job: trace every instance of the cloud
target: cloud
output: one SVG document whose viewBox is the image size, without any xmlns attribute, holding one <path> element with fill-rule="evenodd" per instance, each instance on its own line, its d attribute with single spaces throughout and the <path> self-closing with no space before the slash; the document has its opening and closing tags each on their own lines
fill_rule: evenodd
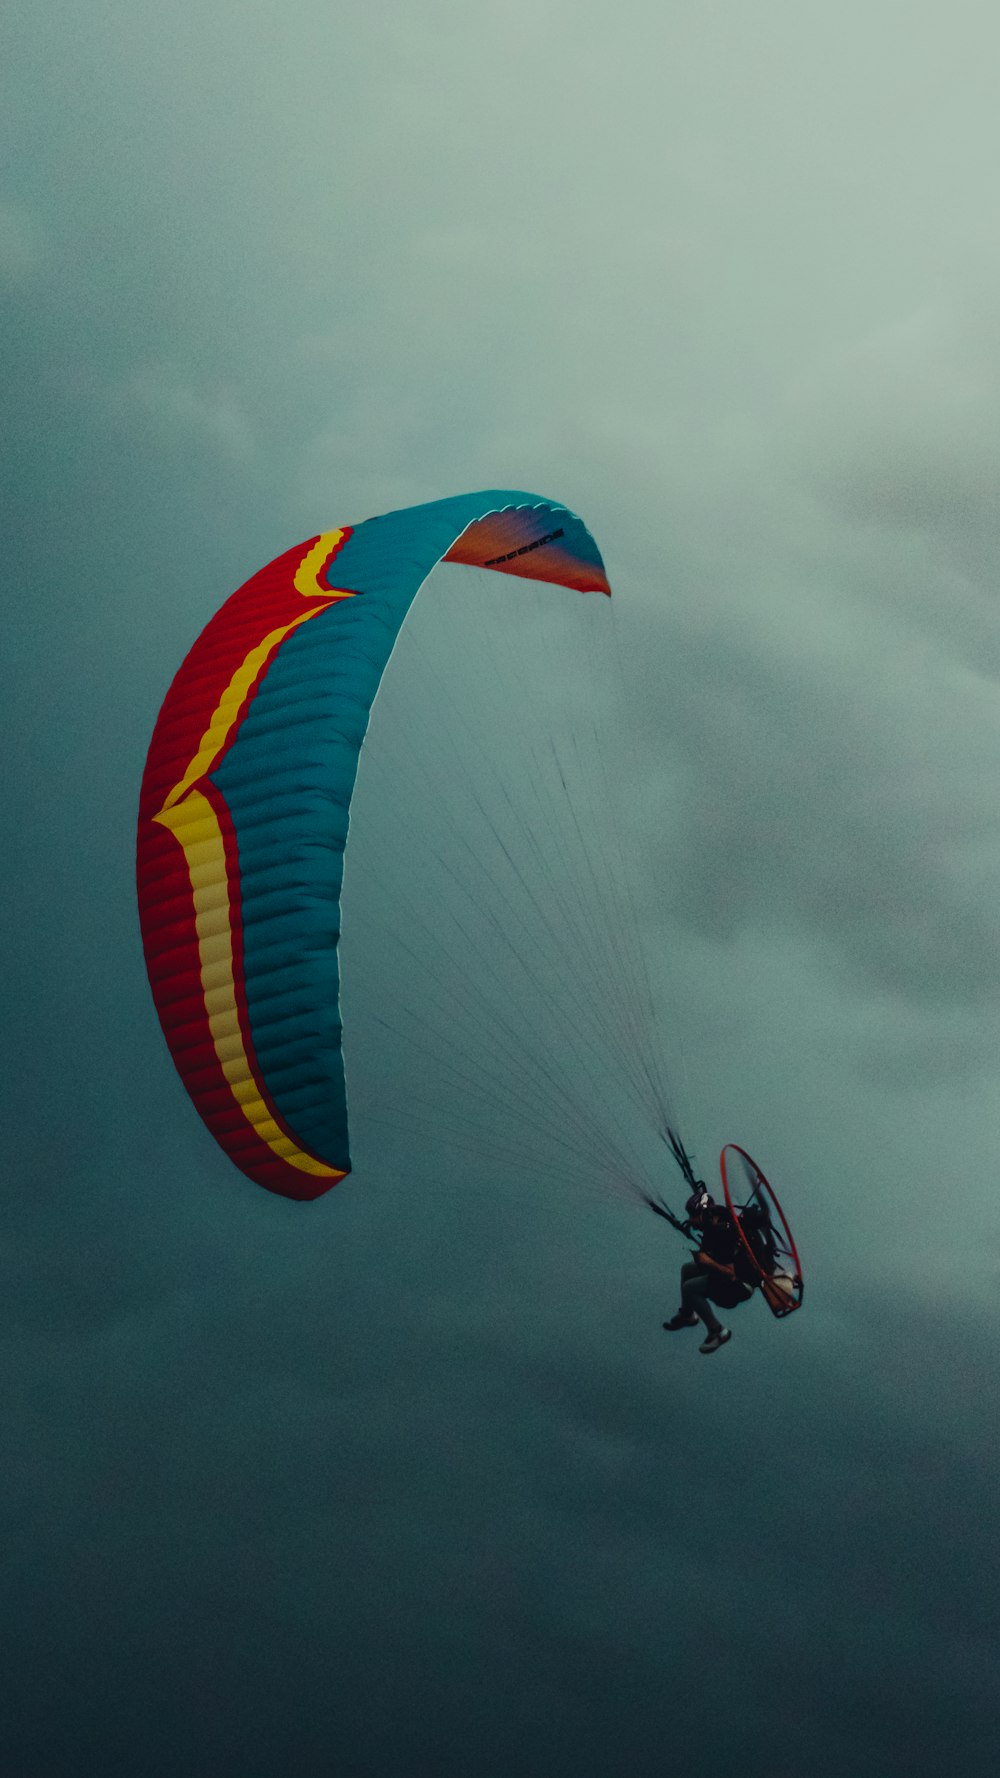
<svg viewBox="0 0 1000 1778">
<path fill-rule="evenodd" d="M 206 389 L 190 379 L 188 375 L 164 366 L 152 366 L 134 372 L 115 392 L 111 399 L 113 409 L 126 424 L 141 418 L 150 434 L 171 443 L 191 442 L 238 465 L 249 466 L 256 458 L 256 444 L 246 411 L 237 394 L 218 386 Z"/>
<path fill-rule="evenodd" d="M 622 474 L 626 561 L 617 578 L 631 689 L 625 720 L 634 728 L 643 781 L 632 797 L 633 831 L 652 862 L 643 879 L 669 886 L 671 904 L 691 929 L 729 945 L 747 930 L 804 933 L 870 990 L 924 1006 L 981 1006 L 998 998 L 1000 978 L 990 886 L 1000 868 L 1000 831 L 993 788 L 1000 759 L 1000 637 L 995 594 L 995 465 L 1000 459 L 1000 332 L 987 305 L 954 301 L 863 341 L 763 405 L 693 414 L 686 432 L 677 413 L 644 422 L 598 415 Z"/>
<path fill-rule="evenodd" d="M 28 1724 L 14 1733 L 46 1748 L 59 1723 L 107 1736 L 86 1717 L 86 1681 L 119 1643 L 143 1708 L 114 1720 L 133 1761 L 157 1737 L 163 1771 L 178 1766 L 194 1732 L 175 1696 L 196 1696 L 207 1669 L 227 1720 L 208 1729 L 244 1751 L 241 1770 L 271 1770 L 292 1709 L 302 1735 L 297 1769 L 321 1771 L 328 1702 L 346 1768 L 378 1775 L 411 1768 L 399 1726 L 371 1735 L 371 1688 L 390 1717 L 405 1707 L 416 1735 L 462 1763 L 484 1716 L 495 1731 L 478 1756 L 485 1775 L 509 1771 L 515 1742 L 558 1722 L 546 1771 L 659 1773 L 664 1746 L 691 1768 L 703 1741 L 703 1648 L 717 1647 L 732 1676 L 713 1720 L 713 1759 L 774 1778 L 776 1695 L 801 1768 L 824 1778 L 845 1770 L 894 1772 L 919 1739 L 927 1753 L 986 1744 L 996 1632 L 990 1589 L 990 1530 L 978 1508 L 996 1480 L 979 1408 L 988 1364 L 983 1327 L 944 1326 L 933 1298 L 867 1291 L 780 1327 L 749 1309 L 721 1370 L 658 1332 L 649 1268 L 551 1217 L 505 1231 L 488 1198 L 435 1242 L 438 1271 L 429 1270 L 420 1206 L 398 1200 L 396 1254 L 379 1244 L 368 1287 L 336 1243 L 285 1241 L 271 1212 L 232 1218 L 238 1246 L 257 1231 L 223 1279 L 207 1277 L 171 1310 L 70 1342 L 9 1340 L 5 1386 L 17 1416 L 2 1493 L 19 1526 L 14 1581 L 18 1634 L 6 1650 Z M 60 1712 L 43 1716 L 31 1666 L 42 1641 L 60 1682 Z M 274 1654 L 292 1637 L 295 1677 Z M 329 1675 L 329 1646 L 339 1647 L 336 1684 Z M 448 1706 L 431 1712 L 426 1686 Z"/>
<path fill-rule="evenodd" d="M 643 822 L 655 821 L 663 840 L 646 833 L 656 881 L 670 884 L 673 904 L 693 928 L 729 943 L 746 927 L 804 929 L 871 984 L 919 1001 L 980 1003 L 998 993 L 1000 978 L 988 882 L 1000 865 L 1000 840 L 990 766 L 1000 751 L 1000 709 L 993 686 L 977 670 L 943 656 L 935 640 L 867 601 L 848 583 L 830 588 L 820 576 L 789 585 L 790 565 L 782 561 L 771 586 L 759 559 L 749 562 L 742 585 L 689 598 L 665 616 L 662 649 L 632 656 L 629 669 L 639 693 L 630 706 L 651 786 L 657 772 L 662 783 L 658 820 L 649 789 Z"/>
<path fill-rule="evenodd" d="M 42 272 L 49 258 L 49 254 L 44 227 L 36 213 L 24 206 L 0 200 L 0 283 L 16 288 L 32 284 Z"/>
<path fill-rule="evenodd" d="M 802 454 L 802 468 L 818 500 L 849 524 L 920 535 L 929 547 L 995 593 L 997 565 L 996 511 L 1000 440 L 1000 275 L 989 268 L 972 284 L 962 268 L 954 284 L 920 308 L 871 333 L 816 368 L 790 391 L 786 415 Z"/>
</svg>

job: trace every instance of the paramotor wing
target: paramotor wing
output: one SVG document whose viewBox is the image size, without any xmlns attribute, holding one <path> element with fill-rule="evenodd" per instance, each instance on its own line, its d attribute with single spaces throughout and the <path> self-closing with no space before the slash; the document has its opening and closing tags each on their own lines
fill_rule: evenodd
<svg viewBox="0 0 1000 1778">
<path fill-rule="evenodd" d="M 565 507 L 517 490 L 487 490 L 415 507 L 324 532 L 287 551 L 248 580 L 211 618 L 174 677 L 153 732 L 141 791 L 137 851 L 137 881 L 144 950 L 154 1000 L 175 1064 L 201 1116 L 224 1150 L 251 1180 L 292 1200 L 314 1200 L 349 1173 L 351 1166 L 339 996 L 340 901 L 352 795 L 372 704 L 404 620 L 422 583 L 442 559 L 584 592 L 611 593 L 598 548 L 583 523 Z"/>
</svg>

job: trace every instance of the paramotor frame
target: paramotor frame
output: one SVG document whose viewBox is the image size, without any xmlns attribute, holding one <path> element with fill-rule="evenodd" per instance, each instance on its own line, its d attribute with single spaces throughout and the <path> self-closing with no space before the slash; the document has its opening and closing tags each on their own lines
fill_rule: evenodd
<svg viewBox="0 0 1000 1778">
<path fill-rule="evenodd" d="M 759 1277 L 762 1294 L 775 1318 L 783 1318 L 800 1307 L 803 1299 L 802 1269 L 794 1239 L 779 1201 L 762 1170 L 746 1151 L 736 1144 L 726 1144 L 721 1152 L 720 1168 L 725 1199 L 743 1245 Z"/>
</svg>

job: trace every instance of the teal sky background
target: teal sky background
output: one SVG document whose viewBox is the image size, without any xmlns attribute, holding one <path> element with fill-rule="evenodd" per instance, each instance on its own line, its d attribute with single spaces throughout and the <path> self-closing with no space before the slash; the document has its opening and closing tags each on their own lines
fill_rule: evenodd
<svg viewBox="0 0 1000 1778">
<path fill-rule="evenodd" d="M 0 64 L 5 594 L 4 1086 L 8 1129 L 0 1329 L 7 1426 L 0 1498 L 7 1563 L 0 1765 L 27 1778 L 87 1773 L 312 1778 L 657 1778 L 740 1770 L 749 1778 L 890 1778 L 996 1765 L 997 1134 L 1000 340 L 995 12 L 984 4 L 778 3 L 390 5 L 33 4 L 7 7 Z M 368 1007 L 393 992 L 384 927 L 421 878 L 394 850 L 395 806 L 379 792 L 378 763 L 433 744 L 421 661 L 480 698 L 462 571 L 426 591 L 379 700 L 358 801 L 352 1092 L 360 1108 L 352 1179 L 309 1211 L 251 1189 L 213 1146 L 175 1078 L 145 985 L 132 879 L 138 782 L 156 710 L 181 656 L 221 598 L 282 549 L 322 528 L 469 488 L 511 485 L 568 502 L 594 529 L 615 588 L 623 670 L 604 703 L 664 1047 L 699 1158 L 742 1139 L 786 1190 L 809 1271 L 805 1312 L 781 1325 L 752 1305 L 713 1364 L 660 1332 L 683 1247 L 621 1198 L 581 1194 L 457 1149 L 373 1121 L 385 1058 Z M 552 620 L 560 718 L 584 682 L 568 594 Z M 517 738 L 485 712 L 483 735 L 513 772 Z M 448 1092 L 431 1029 L 426 1090 Z M 431 830 L 439 799 L 409 810 Z"/>
</svg>

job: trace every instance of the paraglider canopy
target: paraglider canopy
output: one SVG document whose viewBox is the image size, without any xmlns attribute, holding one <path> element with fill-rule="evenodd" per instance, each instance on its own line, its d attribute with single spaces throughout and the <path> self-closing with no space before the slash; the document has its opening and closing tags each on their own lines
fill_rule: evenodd
<svg viewBox="0 0 1000 1778">
<path fill-rule="evenodd" d="M 611 593 L 598 549 L 586 526 L 570 511 L 530 493 L 501 490 L 464 495 L 330 530 L 291 549 L 254 575 L 214 615 L 180 668 L 164 702 L 150 745 L 140 798 L 137 880 L 145 958 L 156 1007 L 178 1071 L 205 1123 L 237 1166 L 254 1181 L 288 1198 L 316 1199 L 351 1170 L 339 997 L 340 901 L 352 795 L 372 703 L 407 612 L 424 580 L 442 559 L 587 592 Z"/>
</svg>

